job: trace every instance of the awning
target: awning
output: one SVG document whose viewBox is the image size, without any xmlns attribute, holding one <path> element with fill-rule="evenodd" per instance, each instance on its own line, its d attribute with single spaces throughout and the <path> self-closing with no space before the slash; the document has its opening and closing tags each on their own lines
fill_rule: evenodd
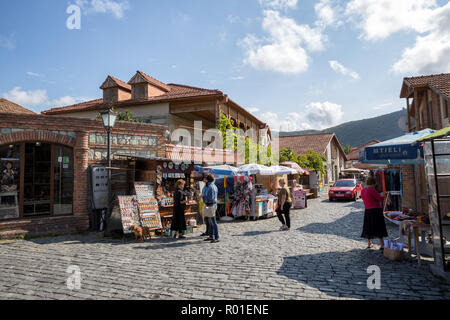
<svg viewBox="0 0 450 320">
<path fill-rule="evenodd" d="M 433 129 L 425 129 L 420 131 L 406 134 L 402 136 L 369 146 L 360 151 L 359 163 L 382 164 L 396 164 L 400 165 L 415 164 L 423 164 L 423 147 L 416 141 L 435 132 Z"/>
<path fill-rule="evenodd" d="M 272 170 L 268 167 L 263 165 L 257 164 L 246 164 L 238 168 L 243 172 L 244 172 L 248 175 L 256 174 L 261 175 L 273 175 Z"/>
</svg>

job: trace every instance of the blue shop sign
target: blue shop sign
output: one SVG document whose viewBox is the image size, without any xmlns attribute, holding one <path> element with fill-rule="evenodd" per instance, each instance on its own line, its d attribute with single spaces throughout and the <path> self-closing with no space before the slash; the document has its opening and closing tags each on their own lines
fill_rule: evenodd
<svg viewBox="0 0 450 320">
<path fill-rule="evenodd" d="M 423 148 L 418 144 L 413 145 L 409 144 L 409 145 L 380 146 L 378 147 L 369 147 L 365 148 L 366 160 L 373 160 L 396 159 L 412 159 L 423 158 Z"/>
</svg>

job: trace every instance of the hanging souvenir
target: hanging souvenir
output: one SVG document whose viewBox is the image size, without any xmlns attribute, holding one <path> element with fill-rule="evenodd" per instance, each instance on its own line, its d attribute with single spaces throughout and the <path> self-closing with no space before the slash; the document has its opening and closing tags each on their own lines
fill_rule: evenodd
<svg viewBox="0 0 450 320">
<path fill-rule="evenodd" d="M 163 168 L 167 168 L 168 165 L 167 162 L 164 162 L 163 164 Z"/>
<path fill-rule="evenodd" d="M 173 169 L 174 164 L 171 162 L 168 164 L 168 167 L 169 169 Z"/>
<path fill-rule="evenodd" d="M 156 169 L 156 173 L 161 173 L 162 171 L 162 166 L 161 165 L 157 165 Z"/>
</svg>

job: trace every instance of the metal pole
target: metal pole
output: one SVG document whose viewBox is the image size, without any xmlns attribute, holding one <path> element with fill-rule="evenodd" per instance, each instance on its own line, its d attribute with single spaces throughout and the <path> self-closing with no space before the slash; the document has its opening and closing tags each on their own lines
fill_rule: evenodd
<svg viewBox="0 0 450 320">
<path fill-rule="evenodd" d="M 108 204 L 110 204 L 111 200 L 112 193 L 111 180 L 111 136 L 111 128 L 107 128 L 107 155 L 108 175 Z"/>
</svg>

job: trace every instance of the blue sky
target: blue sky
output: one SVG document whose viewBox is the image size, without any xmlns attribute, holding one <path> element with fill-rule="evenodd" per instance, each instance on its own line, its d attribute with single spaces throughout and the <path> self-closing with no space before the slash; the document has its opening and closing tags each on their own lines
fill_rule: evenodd
<svg viewBox="0 0 450 320">
<path fill-rule="evenodd" d="M 166 83 L 178 83 L 221 90 L 277 130 L 320 129 L 347 121 L 371 117 L 399 110 L 406 105 L 399 97 L 403 76 L 450 72 L 450 33 L 450 5 L 448 1 L 412 0 L 322 0 L 318 1 L 300 0 L 189 0 L 179 1 L 125 0 L 21 1 L 0 2 L 0 95 L 38 112 L 53 107 L 101 97 L 100 85 L 109 74 L 127 82 L 138 69 Z M 81 30 L 69 30 L 65 24 L 70 15 L 65 11 L 71 3 L 81 8 Z"/>
</svg>

